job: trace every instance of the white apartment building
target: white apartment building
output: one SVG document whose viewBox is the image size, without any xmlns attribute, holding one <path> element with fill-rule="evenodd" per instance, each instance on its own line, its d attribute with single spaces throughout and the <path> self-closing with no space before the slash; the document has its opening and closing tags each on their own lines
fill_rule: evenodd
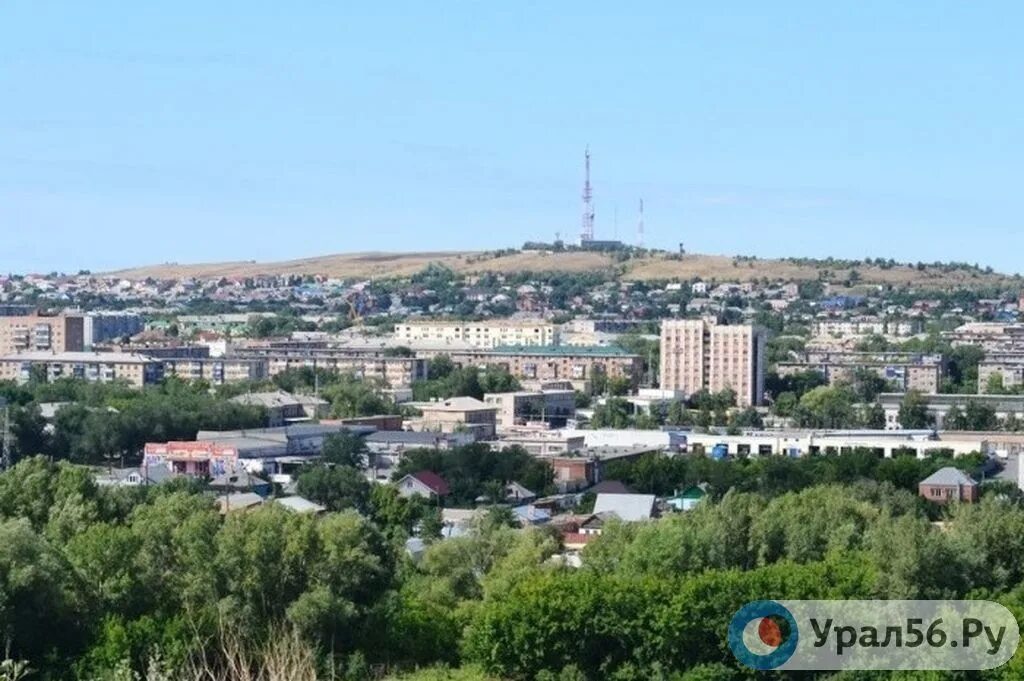
<svg viewBox="0 0 1024 681">
<path fill-rule="evenodd" d="M 744 407 L 760 404 L 764 393 L 765 351 L 766 336 L 762 329 L 748 325 L 727 326 L 718 324 L 711 320 L 664 320 L 661 329 L 661 378 L 660 385 L 663 390 L 674 390 L 689 395 L 705 389 L 711 392 L 719 392 L 728 388 L 737 392 L 737 406 Z"/>
<path fill-rule="evenodd" d="M 504 319 L 473 322 L 430 320 L 420 321 L 409 321 L 395 325 L 395 338 L 402 343 L 422 341 L 430 341 L 443 344 L 454 343 L 467 343 L 478 348 L 492 348 L 502 346 L 549 346 L 558 344 L 558 334 L 555 324 L 542 320 L 515 320 Z"/>
</svg>

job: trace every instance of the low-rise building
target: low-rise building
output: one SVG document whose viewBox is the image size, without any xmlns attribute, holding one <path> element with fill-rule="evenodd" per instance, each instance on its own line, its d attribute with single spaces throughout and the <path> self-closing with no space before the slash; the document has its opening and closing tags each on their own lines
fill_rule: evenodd
<svg viewBox="0 0 1024 681">
<path fill-rule="evenodd" d="M 943 467 L 919 483 L 919 495 L 924 498 L 935 503 L 946 504 L 955 502 L 972 503 L 977 502 L 979 498 L 979 486 L 977 482 L 959 469 L 952 467 Z"/>
<path fill-rule="evenodd" d="M 496 407 L 471 397 L 455 397 L 447 399 L 413 404 L 421 413 L 423 417 L 411 423 L 416 430 L 445 433 L 470 432 L 478 439 L 489 439 L 494 437 L 496 430 Z"/>
<path fill-rule="evenodd" d="M 503 393 L 488 393 L 484 395 L 484 402 L 497 408 L 496 423 L 499 431 L 533 422 L 542 422 L 551 427 L 565 427 L 567 420 L 575 416 L 575 390 L 560 390 L 519 391 Z"/>
<path fill-rule="evenodd" d="M 998 419 L 1004 419 L 1012 415 L 1018 418 L 1024 417 L 1024 395 L 1002 395 L 936 394 L 934 395 L 924 395 L 926 412 L 937 430 L 943 430 L 947 413 L 954 408 L 963 410 L 972 402 L 992 409 Z M 897 430 L 903 427 L 899 420 L 899 413 L 904 397 L 903 393 L 881 393 L 877 399 L 884 411 L 886 420 L 886 429 Z"/>
<path fill-rule="evenodd" d="M 269 392 L 247 393 L 231 398 L 231 401 L 242 405 L 263 407 L 267 412 L 268 416 L 267 427 L 276 427 L 292 423 L 306 421 L 323 418 L 327 416 L 330 405 L 326 400 L 310 395 L 292 394 L 282 390 Z"/>
</svg>

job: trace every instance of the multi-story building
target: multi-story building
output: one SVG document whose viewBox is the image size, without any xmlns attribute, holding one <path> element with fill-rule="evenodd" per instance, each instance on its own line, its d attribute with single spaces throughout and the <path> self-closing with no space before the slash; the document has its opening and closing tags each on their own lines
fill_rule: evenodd
<svg viewBox="0 0 1024 681">
<path fill-rule="evenodd" d="M 522 346 L 512 347 L 498 347 L 491 350 L 469 351 L 454 351 L 449 355 L 454 363 L 461 366 L 495 366 L 506 370 L 521 381 L 568 381 L 576 391 L 589 392 L 598 376 L 629 379 L 631 387 L 635 388 L 639 383 L 642 372 L 642 358 L 638 355 L 629 353 L 616 347 Z"/>
<path fill-rule="evenodd" d="M 84 350 L 84 317 L 80 315 L 66 314 L 49 316 L 37 314 L 0 317 L 0 355 L 29 351 L 76 352 Z"/>
<path fill-rule="evenodd" d="M 83 349 L 92 350 L 95 345 L 106 341 L 119 339 L 136 335 L 144 330 L 144 321 L 140 315 L 114 312 L 95 312 L 81 315 L 83 322 Z"/>
<path fill-rule="evenodd" d="M 367 349 L 361 348 L 328 348 L 325 343 L 301 343 L 240 347 L 233 350 L 232 356 L 236 358 L 263 359 L 267 361 L 267 372 L 270 377 L 291 369 L 306 367 L 353 375 L 362 379 L 377 380 L 392 388 L 410 387 L 413 382 L 427 378 L 427 360 L 422 358 L 395 356 L 387 356 L 382 348 Z"/>
<path fill-rule="evenodd" d="M 943 375 L 943 359 L 941 355 L 929 355 L 914 353 L 884 352 L 807 351 L 796 360 L 776 363 L 776 371 L 781 376 L 788 376 L 808 371 L 814 371 L 821 374 L 832 384 L 840 382 L 853 382 L 857 372 L 863 370 L 870 371 L 890 382 L 893 391 L 916 390 L 926 394 L 935 394 L 939 392 Z"/>
<path fill-rule="evenodd" d="M 553 427 L 565 427 L 567 420 L 575 416 L 575 390 L 559 390 L 520 391 L 501 393 L 488 393 L 484 395 L 484 402 L 497 408 L 496 422 L 499 429 L 503 430 L 518 425 L 524 425 L 529 422 L 543 422 Z"/>
<path fill-rule="evenodd" d="M 163 360 L 165 375 L 178 377 L 187 381 L 204 380 L 213 385 L 222 385 L 242 382 L 263 380 L 269 377 L 268 361 L 263 358 L 227 358 L 195 357 L 193 358 L 168 358 Z"/>
<path fill-rule="evenodd" d="M 555 324 L 542 320 L 522 320 L 503 319 L 473 322 L 429 320 L 417 321 L 406 321 L 395 326 L 395 338 L 401 342 L 406 343 L 422 341 L 444 344 L 449 343 L 467 343 L 473 347 L 490 348 L 501 346 L 543 346 L 556 345 L 558 341 L 558 332 Z"/>
<path fill-rule="evenodd" d="M 955 346 L 972 344 L 981 346 L 988 353 L 1003 353 L 1024 352 L 1024 324 L 1011 324 L 999 322 L 971 322 L 960 326 L 951 332 L 943 334 Z"/>
<path fill-rule="evenodd" d="M 905 337 L 920 333 L 923 329 L 923 324 L 921 320 L 902 319 L 886 319 L 875 317 L 855 317 L 857 318 L 822 319 L 815 322 L 813 327 L 814 335 L 819 336 L 847 337 L 871 335 Z"/>
<path fill-rule="evenodd" d="M 714 393 L 731 388 L 737 395 L 737 406 L 743 407 L 761 404 L 764 392 L 765 354 L 766 335 L 761 328 L 749 325 L 729 326 L 701 319 L 695 320 L 666 320 L 662 322 L 661 337 L 661 389 L 674 390 L 689 395 L 704 389 Z"/>
<path fill-rule="evenodd" d="M 11 380 L 23 383 L 29 381 L 36 371 L 45 371 L 46 380 L 50 381 L 62 378 L 75 378 L 104 383 L 123 381 L 135 387 L 141 387 L 159 382 L 163 376 L 163 366 L 161 361 L 147 356 L 127 353 L 55 352 L 26 351 L 0 357 L 0 380 Z"/>
<path fill-rule="evenodd" d="M 1017 353 L 995 353 L 986 355 L 980 362 L 978 366 L 978 392 L 983 394 L 988 393 L 993 376 L 998 376 L 1004 389 L 1011 390 L 1024 385 L 1024 352 Z"/>
</svg>

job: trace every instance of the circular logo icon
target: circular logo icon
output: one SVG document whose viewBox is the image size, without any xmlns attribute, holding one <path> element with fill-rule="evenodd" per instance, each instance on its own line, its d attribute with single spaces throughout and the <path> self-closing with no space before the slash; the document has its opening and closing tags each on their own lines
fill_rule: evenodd
<svg viewBox="0 0 1024 681">
<path fill-rule="evenodd" d="M 745 605 L 735 614 L 730 623 L 728 634 L 729 645 L 736 658 L 744 665 L 757 670 L 773 670 L 784 664 L 795 652 L 798 640 L 797 624 L 795 619 L 788 609 L 776 601 L 753 601 Z"/>
</svg>

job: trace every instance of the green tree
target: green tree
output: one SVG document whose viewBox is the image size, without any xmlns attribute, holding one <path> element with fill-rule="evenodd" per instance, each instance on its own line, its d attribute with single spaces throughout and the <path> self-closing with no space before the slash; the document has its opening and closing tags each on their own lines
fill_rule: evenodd
<svg viewBox="0 0 1024 681">
<path fill-rule="evenodd" d="M 921 429 L 931 427 L 934 423 L 934 418 L 928 413 L 927 404 L 927 398 L 919 391 L 911 389 L 907 391 L 901 403 L 898 415 L 898 421 L 902 428 L 911 429 Z"/>
</svg>

